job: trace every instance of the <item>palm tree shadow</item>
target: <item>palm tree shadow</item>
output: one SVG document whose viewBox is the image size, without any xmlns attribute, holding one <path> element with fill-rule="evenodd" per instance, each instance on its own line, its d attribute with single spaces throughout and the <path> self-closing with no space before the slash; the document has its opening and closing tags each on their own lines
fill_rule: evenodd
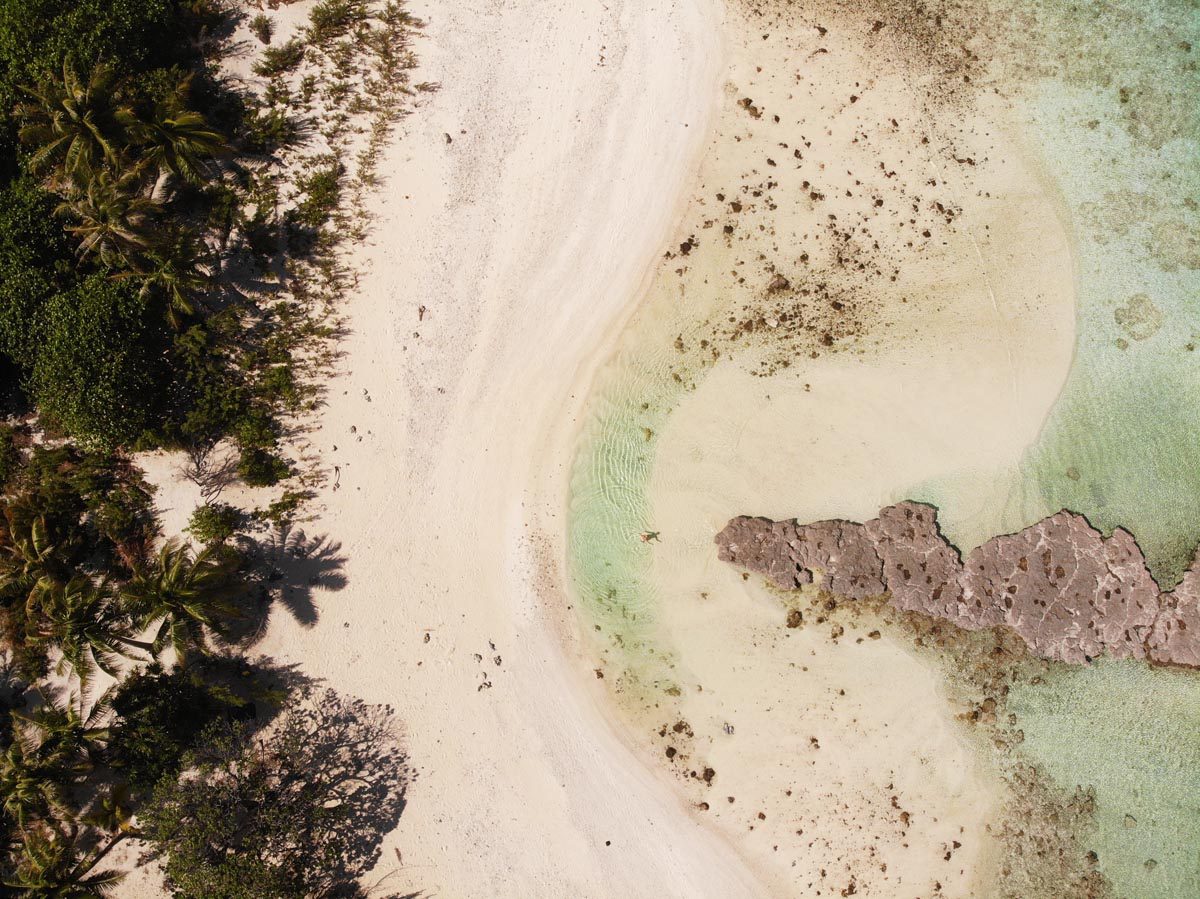
<svg viewBox="0 0 1200 899">
<path fill-rule="evenodd" d="M 320 613 L 316 593 L 343 590 L 349 581 L 343 571 L 346 560 L 341 543 L 325 535 L 309 537 L 304 530 L 286 523 L 273 529 L 262 539 L 243 538 L 240 549 L 247 560 L 250 589 L 243 598 L 241 618 L 227 628 L 227 642 L 246 646 L 257 642 L 264 633 L 274 607 L 281 604 L 302 627 L 311 628 L 319 621 Z"/>
</svg>

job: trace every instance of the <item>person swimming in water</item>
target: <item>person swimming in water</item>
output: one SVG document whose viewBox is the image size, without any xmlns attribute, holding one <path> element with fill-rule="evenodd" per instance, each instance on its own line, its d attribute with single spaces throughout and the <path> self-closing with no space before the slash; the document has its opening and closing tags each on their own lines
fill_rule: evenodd
<svg viewBox="0 0 1200 899">
<path fill-rule="evenodd" d="M 654 531 L 644 531 L 639 535 L 642 542 L 647 543 L 654 541 L 661 542 L 660 537 L 660 532 Z"/>
</svg>

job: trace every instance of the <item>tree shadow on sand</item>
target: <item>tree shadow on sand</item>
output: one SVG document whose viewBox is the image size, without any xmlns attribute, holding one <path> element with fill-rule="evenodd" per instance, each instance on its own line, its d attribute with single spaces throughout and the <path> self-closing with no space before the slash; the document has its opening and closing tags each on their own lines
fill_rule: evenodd
<svg viewBox="0 0 1200 899">
<path fill-rule="evenodd" d="M 231 855 L 238 855 L 254 872 L 273 870 L 272 882 L 284 887 L 283 894 L 323 898 L 380 896 L 380 888 L 397 872 L 384 870 L 372 889 L 361 881 L 380 864 L 383 838 L 397 827 L 406 804 L 406 790 L 414 778 L 390 706 L 372 705 L 329 689 L 302 685 L 268 725 L 260 721 L 229 722 L 210 735 L 188 761 L 193 775 L 182 779 L 169 791 L 159 790 L 145 817 L 148 834 L 156 842 L 148 856 L 164 858 L 167 877 L 192 877 L 202 869 L 220 870 Z"/>
<path fill-rule="evenodd" d="M 255 644 L 264 633 L 275 605 L 281 604 L 297 622 L 307 628 L 314 627 L 320 616 L 316 593 L 321 592 L 338 592 L 349 584 L 343 570 L 346 560 L 340 543 L 325 535 L 309 537 L 304 530 L 286 523 L 274 528 L 260 539 L 242 538 L 239 547 L 246 561 L 247 590 L 241 602 L 240 617 L 228 624 L 225 635 L 227 642 L 244 647 Z"/>
</svg>

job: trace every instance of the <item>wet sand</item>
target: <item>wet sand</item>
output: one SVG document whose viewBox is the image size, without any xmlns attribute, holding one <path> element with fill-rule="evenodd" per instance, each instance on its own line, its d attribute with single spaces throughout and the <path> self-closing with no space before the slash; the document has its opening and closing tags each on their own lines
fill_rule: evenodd
<svg viewBox="0 0 1200 899">
<path fill-rule="evenodd" d="M 703 820 L 711 822 L 781 894 L 923 895 L 939 883 L 942 895 L 975 896 L 995 874 L 1000 848 L 991 832 L 1009 789 L 990 750 L 955 717 L 964 711 L 935 661 L 915 654 L 907 635 L 866 620 L 833 638 L 834 625 L 788 628 L 781 599 L 717 563 L 711 537 L 740 512 L 812 519 L 868 515 L 933 479 L 962 483 L 955 530 L 987 537 L 1025 515 L 1037 499 L 1004 490 L 1062 387 L 1072 356 L 1074 304 L 1071 244 L 1052 188 L 1010 128 L 1010 111 L 998 98 L 942 118 L 871 40 L 872 20 L 863 16 L 770 19 L 736 7 L 729 15 L 731 54 L 723 104 L 688 213 L 652 288 L 596 389 L 596 413 L 575 479 L 576 585 L 592 618 L 604 674 L 650 753 L 676 773 Z M 661 542 L 614 549 L 606 543 L 635 539 L 637 527 L 661 531 Z M 627 478 L 607 496 L 588 490 L 596 474 Z M 595 525 L 606 504 L 617 509 L 620 528 Z"/>
</svg>

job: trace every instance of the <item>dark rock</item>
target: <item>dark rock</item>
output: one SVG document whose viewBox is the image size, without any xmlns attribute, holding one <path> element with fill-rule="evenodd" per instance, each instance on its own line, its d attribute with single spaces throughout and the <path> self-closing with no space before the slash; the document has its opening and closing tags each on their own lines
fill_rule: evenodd
<svg viewBox="0 0 1200 899">
<path fill-rule="evenodd" d="M 884 508 L 877 518 L 862 524 L 836 520 L 810 524 L 745 517 L 734 518 L 717 536 L 720 558 L 762 575 L 784 590 L 815 583 L 824 591 L 852 599 L 887 593 L 895 608 L 937 617 L 969 630 L 1004 625 L 1018 633 L 1038 657 L 1082 664 L 1104 653 L 1117 658 L 1148 658 L 1156 662 L 1200 667 L 1200 551 L 1175 591 L 1160 592 L 1132 535 L 1119 528 L 1107 539 L 1081 516 L 1064 510 L 1015 534 L 998 536 L 972 551 L 964 561 L 938 530 L 936 508 L 919 503 L 905 502 Z"/>
</svg>

